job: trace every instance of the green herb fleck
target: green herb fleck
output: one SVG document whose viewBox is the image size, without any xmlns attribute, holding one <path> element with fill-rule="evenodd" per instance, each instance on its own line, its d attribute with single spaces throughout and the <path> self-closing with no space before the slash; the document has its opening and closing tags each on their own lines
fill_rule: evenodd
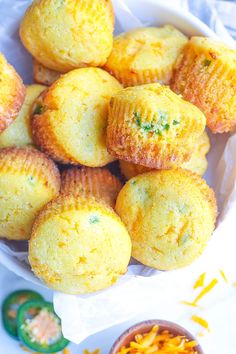
<svg viewBox="0 0 236 354">
<path fill-rule="evenodd" d="M 143 122 L 142 124 L 142 118 L 140 114 L 141 113 L 135 112 L 134 114 L 135 122 L 138 127 L 140 127 L 143 132 L 154 133 L 160 135 L 158 136 L 162 136 L 162 133 L 169 130 L 170 126 L 167 122 L 167 114 L 164 112 L 160 110 L 156 113 L 158 114 L 158 118 L 157 123 L 149 122 Z"/>
<path fill-rule="evenodd" d="M 173 125 L 179 125 L 181 123 L 179 121 L 175 120 L 173 120 Z"/>
<path fill-rule="evenodd" d="M 181 238 L 180 241 L 180 245 L 184 245 L 190 238 L 190 236 L 188 232 L 185 232 Z"/>
<path fill-rule="evenodd" d="M 59 8 L 64 4 L 64 0 L 57 0 L 57 3 L 56 1 L 57 8 Z"/>
<path fill-rule="evenodd" d="M 35 115 L 39 115 L 43 113 L 43 105 L 41 104 L 37 104 L 37 105 L 33 113 Z"/>
<path fill-rule="evenodd" d="M 156 133 L 160 136 L 162 136 L 162 133 L 169 130 L 170 126 L 167 121 L 167 113 L 164 112 L 160 110 L 158 110 L 158 120 L 155 126 L 155 133 Z"/>
<path fill-rule="evenodd" d="M 131 181 L 132 186 L 133 185 L 136 185 L 138 183 L 136 182 L 138 181 L 135 180 Z"/>
<path fill-rule="evenodd" d="M 211 63 L 211 60 L 205 59 L 203 63 L 204 68 L 205 67 L 209 67 Z"/>
<path fill-rule="evenodd" d="M 145 131 L 149 132 L 153 130 L 153 125 L 150 123 L 143 123 L 142 125 L 142 129 Z"/>
<path fill-rule="evenodd" d="M 160 123 L 165 123 L 167 120 L 167 113 L 164 112 L 160 110 L 158 110 L 159 122 Z"/>
<path fill-rule="evenodd" d="M 96 215 L 94 215 L 89 218 L 89 222 L 90 224 L 94 224 L 99 223 L 100 220 L 99 219 Z"/>
<path fill-rule="evenodd" d="M 34 177 L 30 175 L 30 176 L 27 177 L 27 179 L 30 184 L 34 184 L 35 182 L 35 178 Z"/>
<path fill-rule="evenodd" d="M 168 131 L 170 127 L 170 125 L 169 124 L 166 124 L 163 126 L 163 130 Z"/>
<path fill-rule="evenodd" d="M 150 198 L 151 196 L 149 190 L 146 188 L 139 187 L 137 191 L 137 196 L 138 200 L 141 204 L 146 205 L 150 202 Z"/>
<path fill-rule="evenodd" d="M 135 121 L 137 125 L 141 127 L 141 116 L 139 112 L 135 112 L 134 115 Z"/>
<path fill-rule="evenodd" d="M 180 208 L 179 206 L 179 212 L 184 215 L 185 214 L 187 213 L 189 208 L 188 207 L 185 203 L 184 206 L 183 204 Z"/>
</svg>

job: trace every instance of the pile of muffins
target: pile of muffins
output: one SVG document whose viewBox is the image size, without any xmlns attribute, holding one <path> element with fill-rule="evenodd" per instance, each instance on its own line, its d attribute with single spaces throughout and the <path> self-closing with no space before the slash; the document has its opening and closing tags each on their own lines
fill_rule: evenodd
<svg viewBox="0 0 236 354">
<path fill-rule="evenodd" d="M 35 0 L 27 10 L 20 25 L 20 39 L 33 58 L 33 76 L 36 83 L 25 87 L 20 77 L 4 57 L 0 57 L 0 237 L 10 240 L 29 240 L 29 261 L 34 273 L 51 288 L 71 294 L 91 293 L 111 286 L 126 272 L 131 256 L 143 264 L 161 270 L 171 270 L 189 265 L 202 253 L 214 230 L 217 214 L 216 198 L 213 191 L 201 177 L 207 169 L 206 155 L 211 148 L 206 126 L 214 133 L 234 132 L 236 128 L 236 52 L 228 47 L 209 38 L 197 37 L 188 38 L 172 26 L 141 28 L 113 37 L 114 15 L 111 0 Z M 120 166 L 120 172 L 115 175 L 110 171 L 117 171 Z"/>
</svg>

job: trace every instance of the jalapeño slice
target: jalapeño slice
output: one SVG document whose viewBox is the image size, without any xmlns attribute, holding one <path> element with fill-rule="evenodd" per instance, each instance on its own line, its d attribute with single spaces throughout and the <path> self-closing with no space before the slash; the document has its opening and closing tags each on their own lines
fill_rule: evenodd
<svg viewBox="0 0 236 354">
<path fill-rule="evenodd" d="M 34 351 L 44 353 L 53 353 L 58 352 L 65 348 L 70 342 L 63 337 L 61 326 L 61 322 L 59 318 L 54 311 L 53 304 L 45 301 L 31 301 L 24 304 L 19 308 L 17 315 L 17 320 L 18 336 L 21 341 L 25 346 Z"/>
<path fill-rule="evenodd" d="M 18 339 L 17 334 L 17 313 L 20 306 L 24 303 L 31 300 L 42 300 L 43 298 L 41 295 L 33 291 L 29 290 L 20 290 L 12 293 L 5 299 L 2 305 L 2 315 L 3 325 L 5 329 L 9 335 L 16 339 Z"/>
</svg>

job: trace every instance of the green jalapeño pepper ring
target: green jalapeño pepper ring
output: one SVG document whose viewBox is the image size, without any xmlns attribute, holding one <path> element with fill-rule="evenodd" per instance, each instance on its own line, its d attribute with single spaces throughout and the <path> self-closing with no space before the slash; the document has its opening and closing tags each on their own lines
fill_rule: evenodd
<svg viewBox="0 0 236 354">
<path fill-rule="evenodd" d="M 24 345 L 30 349 L 37 352 L 46 353 L 53 353 L 58 352 L 65 348 L 68 344 L 70 342 L 63 337 L 61 327 L 61 323 L 59 318 L 54 311 L 53 304 L 48 302 L 42 301 L 31 301 L 22 305 L 19 309 L 17 315 L 17 322 L 18 334 L 19 338 Z"/>
<path fill-rule="evenodd" d="M 16 339 L 18 339 L 17 332 L 17 313 L 20 306 L 24 303 L 31 300 L 42 300 L 43 298 L 41 295 L 33 291 L 27 290 L 19 290 L 21 291 L 16 291 L 10 294 L 4 301 L 2 305 L 2 315 L 3 325 L 5 329 L 9 335 Z"/>
</svg>

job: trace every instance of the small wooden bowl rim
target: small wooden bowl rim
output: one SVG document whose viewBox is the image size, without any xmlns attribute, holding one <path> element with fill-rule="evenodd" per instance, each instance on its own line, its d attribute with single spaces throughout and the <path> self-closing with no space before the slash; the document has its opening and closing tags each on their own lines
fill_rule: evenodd
<svg viewBox="0 0 236 354">
<path fill-rule="evenodd" d="M 136 334 L 142 334 L 147 332 L 151 330 L 153 326 L 157 325 L 159 326 L 161 331 L 166 330 L 167 330 L 175 335 L 179 335 L 184 336 L 190 340 L 191 341 L 196 340 L 194 336 L 184 328 L 175 323 L 163 320 L 148 320 L 136 324 L 131 327 L 121 334 L 117 340 L 115 342 L 112 347 L 110 351 L 110 354 L 117 354 L 121 347 L 125 346 L 131 342 Z M 196 352 L 199 354 L 204 354 L 199 344 L 195 347 Z"/>
</svg>

